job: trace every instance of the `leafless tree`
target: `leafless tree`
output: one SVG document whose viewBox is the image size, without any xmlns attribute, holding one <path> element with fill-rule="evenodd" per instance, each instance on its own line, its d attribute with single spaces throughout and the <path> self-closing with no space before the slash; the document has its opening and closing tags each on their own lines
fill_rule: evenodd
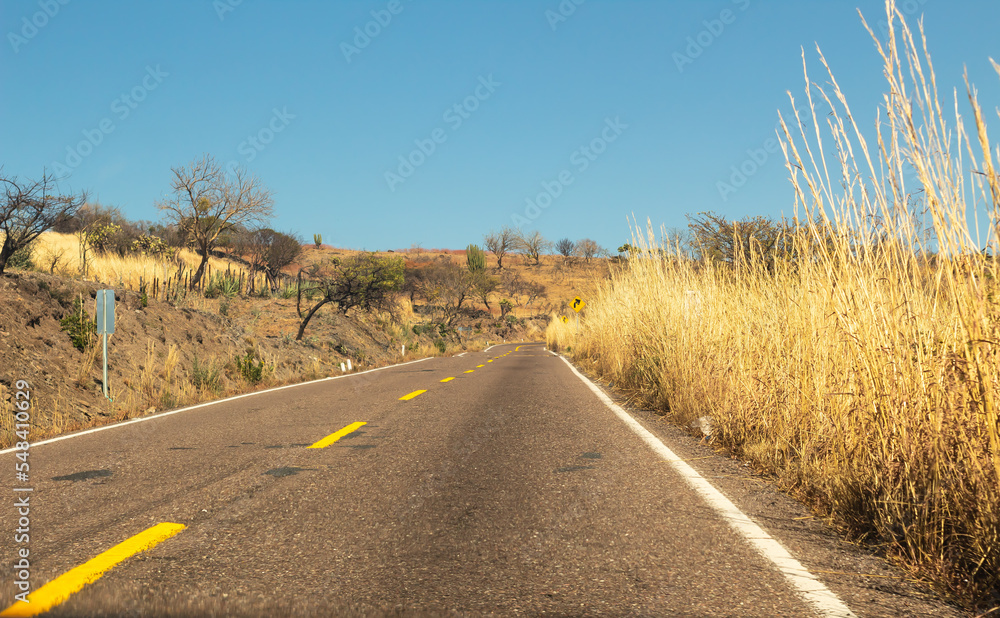
<svg viewBox="0 0 1000 618">
<path fill-rule="evenodd" d="M 563 238 L 555 243 L 555 248 L 557 252 L 565 258 L 572 256 L 576 248 L 576 244 L 568 238 Z"/>
<path fill-rule="evenodd" d="M 55 178 L 43 172 L 41 179 L 36 181 L 26 180 L 5 176 L 0 172 L 0 183 L 3 187 L 4 198 L 0 205 L 0 230 L 4 235 L 3 243 L 0 249 L 0 275 L 4 272 L 9 260 L 17 251 L 26 247 L 40 235 L 65 219 L 74 215 L 86 201 L 87 194 L 64 196 L 55 194 Z"/>
<path fill-rule="evenodd" d="M 517 249 L 527 257 L 533 260 L 535 265 L 539 264 L 541 255 L 551 247 L 552 243 L 544 238 L 538 230 L 529 233 L 517 230 L 515 242 Z"/>
<path fill-rule="evenodd" d="M 468 270 L 449 261 L 434 264 L 425 268 L 423 280 L 419 283 L 421 295 L 427 300 L 429 305 L 440 307 L 447 324 L 451 324 L 459 314 L 465 301 L 470 299 L 475 293 L 473 289 L 473 278 L 469 276 Z"/>
<path fill-rule="evenodd" d="M 594 257 L 600 255 L 603 250 L 597 242 L 590 239 L 582 239 L 576 243 L 576 248 L 577 254 L 584 258 L 588 262 Z"/>
<path fill-rule="evenodd" d="M 250 174 L 245 168 L 238 167 L 229 172 L 207 154 L 187 166 L 171 168 L 175 178 L 172 182 L 173 196 L 157 205 L 160 209 L 166 211 L 168 218 L 184 230 L 188 239 L 201 255 L 201 262 L 191 282 L 192 286 L 198 283 L 203 275 L 211 252 L 218 244 L 221 236 L 235 226 L 254 227 L 272 215 L 272 195 L 259 178 Z"/>
<path fill-rule="evenodd" d="M 263 272 L 271 289 L 276 290 L 282 269 L 292 264 L 298 258 L 302 251 L 301 240 L 294 235 L 282 233 L 269 228 L 261 228 L 253 230 L 244 231 L 236 236 L 234 247 L 238 253 L 248 261 L 252 270 L 256 272 Z"/>
<path fill-rule="evenodd" d="M 517 232 L 508 227 L 503 227 L 499 232 L 492 231 L 484 237 L 484 244 L 488 250 L 492 252 L 497 259 L 497 270 L 502 270 L 502 260 L 508 252 L 516 247 L 516 242 Z"/>
</svg>

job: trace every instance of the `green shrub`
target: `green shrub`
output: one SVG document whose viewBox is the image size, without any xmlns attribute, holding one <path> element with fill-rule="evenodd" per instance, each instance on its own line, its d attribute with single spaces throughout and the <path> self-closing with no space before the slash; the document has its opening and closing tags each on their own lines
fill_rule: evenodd
<svg viewBox="0 0 1000 618">
<path fill-rule="evenodd" d="M 33 243 L 29 243 L 29 244 L 15 251 L 8 260 L 7 265 L 9 267 L 25 270 L 30 270 L 34 268 L 33 255 Z"/>
<path fill-rule="evenodd" d="M 237 370 L 242 378 L 250 384 L 258 384 L 264 378 L 265 372 L 265 367 L 263 359 L 258 359 L 252 350 L 248 350 L 245 356 L 236 356 L 236 362 Z"/>
<path fill-rule="evenodd" d="M 445 353 L 447 348 L 446 343 L 443 339 L 439 338 L 434 341 L 434 345 L 435 345 L 441 354 Z"/>
<path fill-rule="evenodd" d="M 161 238 L 157 236 L 149 234 L 145 234 L 132 241 L 128 249 L 133 253 L 162 257 L 169 259 L 174 256 L 176 249 L 170 246 Z"/>
<path fill-rule="evenodd" d="M 219 274 L 214 274 L 205 290 L 204 295 L 207 298 L 216 298 L 220 296 L 231 298 L 237 295 L 240 289 L 239 279 L 231 274 L 223 273 Z"/>
<path fill-rule="evenodd" d="M 84 310 L 83 304 L 81 298 L 75 298 L 72 310 L 60 321 L 61 328 L 68 333 L 74 346 L 80 351 L 84 351 L 93 341 L 96 336 L 96 322 L 90 319 L 88 314 Z"/>
<path fill-rule="evenodd" d="M 191 382 L 196 388 L 210 391 L 217 394 L 222 391 L 222 382 L 221 369 L 213 363 L 202 363 L 195 355 L 192 362 L 191 375 Z"/>
</svg>

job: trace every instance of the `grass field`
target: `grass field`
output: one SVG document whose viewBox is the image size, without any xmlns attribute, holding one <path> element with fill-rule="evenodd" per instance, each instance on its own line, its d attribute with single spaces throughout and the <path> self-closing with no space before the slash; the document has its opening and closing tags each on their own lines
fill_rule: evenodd
<svg viewBox="0 0 1000 618">
<path fill-rule="evenodd" d="M 651 230 L 636 230 L 639 253 L 590 300 L 581 337 L 554 320 L 547 334 L 550 346 L 569 347 L 611 381 L 682 422 L 711 414 L 719 443 L 754 462 L 860 538 L 879 546 L 968 606 L 993 607 L 1000 599 L 1000 298 L 998 263 L 978 252 L 985 242 L 972 236 L 965 212 L 974 207 L 989 221 L 994 248 L 1000 184 L 990 153 L 998 153 L 973 93 L 972 141 L 960 116 L 946 123 L 922 37 L 896 22 L 896 36 L 883 52 L 889 92 L 877 142 L 866 141 L 831 73 L 832 92 L 806 91 L 813 110 L 820 101 L 833 109 L 827 139 L 807 126 L 827 125 L 814 117 L 787 119 L 785 147 L 799 214 L 794 257 L 769 266 L 759 259 L 729 267 L 693 262 L 674 248 L 661 244 Z M 931 233 L 924 237 L 910 208 L 917 194 Z M 904 180 L 908 166 L 917 174 L 917 193 Z"/>
<path fill-rule="evenodd" d="M 80 248 L 80 241 L 76 235 L 53 232 L 45 232 L 34 242 L 32 256 L 35 268 L 43 272 L 73 277 L 80 276 L 109 285 L 138 290 L 140 279 L 150 283 L 155 277 L 165 282 L 169 277 L 175 277 L 181 265 L 189 272 L 194 272 L 201 258 L 191 249 L 178 249 L 175 259 L 169 260 L 154 256 L 136 254 L 123 257 L 113 254 L 100 254 L 90 250 L 86 256 L 86 269 L 83 268 L 84 260 Z M 211 257 L 208 265 L 213 271 L 220 272 L 230 269 L 239 274 L 243 269 L 227 260 Z"/>
</svg>

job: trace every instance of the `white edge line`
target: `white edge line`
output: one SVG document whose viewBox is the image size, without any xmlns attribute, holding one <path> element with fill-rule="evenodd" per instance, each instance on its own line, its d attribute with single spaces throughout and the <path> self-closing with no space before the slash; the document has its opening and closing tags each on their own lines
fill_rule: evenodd
<svg viewBox="0 0 1000 618">
<path fill-rule="evenodd" d="M 609 396 L 582 374 L 564 357 L 549 351 L 560 358 L 598 397 L 612 411 L 657 454 L 669 463 L 678 474 L 715 510 L 765 558 L 772 562 L 798 592 L 822 616 L 845 618 L 855 617 L 852 611 L 831 591 L 790 554 L 780 543 L 755 523 L 724 495 L 696 471 L 675 454 L 661 441 L 624 410 L 612 401 Z"/>
<path fill-rule="evenodd" d="M 468 352 L 464 352 L 457 355 L 456 354 L 456 358 L 464 356 Z"/>
<path fill-rule="evenodd" d="M 495 344 L 483 350 L 483 352 L 488 352 L 489 350 L 499 346 L 500 345 L 505 345 L 503 344 Z"/>
<path fill-rule="evenodd" d="M 31 448 L 47 444 L 132 424 L 143 422 L 184 412 L 244 398 L 317 383 L 340 379 L 353 377 L 369 373 L 429 360 L 431 357 L 372 369 L 361 372 L 346 374 L 302 382 L 249 393 L 245 393 L 226 398 L 198 404 L 161 413 L 102 426 L 30 443 Z M 16 447 L 0 450 L 0 456 L 16 451 Z"/>
</svg>

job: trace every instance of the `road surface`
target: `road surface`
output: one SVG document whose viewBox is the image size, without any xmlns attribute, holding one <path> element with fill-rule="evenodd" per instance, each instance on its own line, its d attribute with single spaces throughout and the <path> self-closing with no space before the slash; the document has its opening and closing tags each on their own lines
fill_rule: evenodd
<svg viewBox="0 0 1000 618">
<path fill-rule="evenodd" d="M 500 346 L 459 357 L 433 359 L 231 399 L 31 446 L 29 480 L 15 480 L 16 451 L 0 455 L 4 478 L 32 491 L 8 492 L 0 548 L 5 563 L 16 563 L 19 549 L 29 549 L 30 603 L 15 602 L 17 572 L 4 571 L 0 592 L 6 615 L 29 615 L 49 606 L 54 616 L 147 615 L 487 615 L 832 616 L 959 615 L 955 610 L 913 591 L 897 571 L 840 540 L 802 508 L 732 461 L 652 415 L 612 409 L 570 365 L 538 344 Z M 17 500 L 29 496 L 30 542 L 16 544 Z"/>
</svg>

